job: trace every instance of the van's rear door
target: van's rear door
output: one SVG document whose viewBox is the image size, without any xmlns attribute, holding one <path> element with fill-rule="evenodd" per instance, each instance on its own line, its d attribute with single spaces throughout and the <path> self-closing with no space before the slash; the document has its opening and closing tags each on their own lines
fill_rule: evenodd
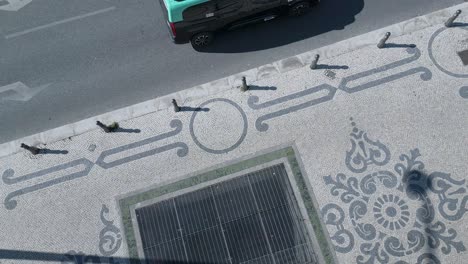
<svg viewBox="0 0 468 264">
<path fill-rule="evenodd" d="M 164 1 L 165 0 L 159 0 L 160 4 L 165 20 L 168 21 L 168 10 Z"/>
<path fill-rule="evenodd" d="M 166 0 L 159 0 L 161 8 L 164 18 L 165 22 L 171 37 L 174 38 L 175 38 L 175 30 L 173 30 L 170 23 L 168 19 L 168 10 L 166 5 L 164 1 Z"/>
</svg>

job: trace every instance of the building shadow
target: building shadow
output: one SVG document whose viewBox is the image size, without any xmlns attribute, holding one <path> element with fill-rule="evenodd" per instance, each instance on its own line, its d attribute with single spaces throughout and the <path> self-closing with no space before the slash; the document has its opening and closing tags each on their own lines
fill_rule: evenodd
<svg viewBox="0 0 468 264">
<path fill-rule="evenodd" d="M 63 253 L 44 252 L 20 250 L 0 249 L 0 263 L 5 260 L 27 263 L 23 261 L 39 261 L 47 263 L 57 263 L 84 264 L 88 263 L 103 264 L 216 264 L 212 263 L 191 261 L 177 261 L 154 259 L 147 260 L 136 258 L 114 257 L 108 257 L 93 255 L 86 255 L 80 252 L 73 254 L 68 253 L 62 254 Z"/>
<path fill-rule="evenodd" d="M 317 5 L 310 8 L 309 12 L 302 16 L 298 17 L 288 17 L 284 14 L 276 19 L 263 23 L 253 25 L 227 32 L 219 32 L 216 36 L 216 40 L 208 47 L 200 51 L 208 53 L 231 53 L 248 52 L 273 48 L 286 45 L 331 31 L 336 30 L 341 30 L 355 21 L 355 16 L 361 12 L 364 6 L 364 0 L 350 0 L 346 1 L 338 0 L 326 0 Z"/>
</svg>

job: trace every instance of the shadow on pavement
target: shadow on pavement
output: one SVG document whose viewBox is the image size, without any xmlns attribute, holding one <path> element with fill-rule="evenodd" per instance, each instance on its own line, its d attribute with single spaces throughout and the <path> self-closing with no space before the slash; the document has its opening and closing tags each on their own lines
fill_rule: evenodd
<svg viewBox="0 0 468 264">
<path fill-rule="evenodd" d="M 431 178 L 425 173 L 421 171 L 417 170 L 410 170 L 403 178 L 403 182 L 405 185 L 405 189 L 406 193 L 411 200 L 416 200 L 420 203 L 419 208 L 415 213 L 417 218 L 424 226 L 424 237 L 425 235 L 424 252 L 429 253 L 435 255 L 437 254 L 434 249 L 431 245 L 431 241 L 434 242 L 433 229 L 432 223 L 435 217 L 434 206 L 429 197 L 427 191 L 432 184 Z"/>
<path fill-rule="evenodd" d="M 70 153 L 66 150 L 53 150 L 45 148 L 39 150 L 39 154 L 62 154 L 64 155 Z"/>
<path fill-rule="evenodd" d="M 192 107 L 186 106 L 181 106 L 180 109 L 180 111 L 193 112 L 208 112 L 209 110 L 209 108 Z"/>
<path fill-rule="evenodd" d="M 116 129 L 112 132 L 123 133 L 141 133 L 141 130 L 139 129 L 132 129 L 119 127 L 119 128 Z"/>
<path fill-rule="evenodd" d="M 416 48 L 416 45 L 414 44 L 401 44 L 391 43 L 387 43 L 386 45 L 385 43 L 385 48 Z"/>
<path fill-rule="evenodd" d="M 327 69 L 331 70 L 334 69 L 336 70 L 341 69 L 349 69 L 349 66 L 345 65 L 333 65 L 321 64 L 317 64 L 316 69 Z"/>
<path fill-rule="evenodd" d="M 273 86 L 261 86 L 253 85 L 249 85 L 248 90 L 277 90 L 277 87 Z"/>
<path fill-rule="evenodd" d="M 452 25 L 452 27 L 463 27 L 468 26 L 468 23 L 456 22 L 455 21 Z"/>
<path fill-rule="evenodd" d="M 355 16 L 362 11 L 364 4 L 364 0 L 350 0 L 346 1 L 338 0 L 325 0 L 316 6 L 311 7 L 310 11 L 306 14 L 300 17 L 288 17 L 284 15 L 274 20 L 254 25 L 250 25 L 244 28 L 228 32 L 221 32 L 217 34 L 214 43 L 199 52 L 216 53 L 233 53 L 254 51 L 278 47 L 302 40 L 334 30 L 341 30 L 355 21 Z"/>
</svg>

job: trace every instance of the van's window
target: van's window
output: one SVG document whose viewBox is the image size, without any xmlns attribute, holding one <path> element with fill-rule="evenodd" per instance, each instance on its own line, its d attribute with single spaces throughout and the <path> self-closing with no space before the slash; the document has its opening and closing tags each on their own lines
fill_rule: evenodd
<svg viewBox="0 0 468 264">
<path fill-rule="evenodd" d="M 252 3 L 257 4 L 266 4 L 270 3 L 279 2 L 276 0 L 251 0 Z"/>
<path fill-rule="evenodd" d="M 242 7 L 242 1 L 244 0 L 217 0 L 216 3 L 216 7 L 217 11 L 220 11 L 217 13 L 227 13 L 236 11 Z"/>
<path fill-rule="evenodd" d="M 217 10 L 218 10 L 222 9 L 227 8 L 241 4 L 239 0 L 219 0 L 217 1 L 216 2 Z"/>
<path fill-rule="evenodd" d="M 190 7 L 184 10 L 182 16 L 183 14 L 183 20 L 186 21 L 192 21 L 206 18 L 206 15 L 210 13 L 214 12 L 214 8 L 212 4 L 201 4 L 203 5 L 198 5 Z"/>
</svg>

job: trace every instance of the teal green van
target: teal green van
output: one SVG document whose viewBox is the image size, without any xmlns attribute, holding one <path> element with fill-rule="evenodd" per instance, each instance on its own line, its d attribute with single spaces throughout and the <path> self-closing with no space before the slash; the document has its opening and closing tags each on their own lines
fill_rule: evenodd
<svg viewBox="0 0 468 264">
<path fill-rule="evenodd" d="M 304 14 L 311 5 L 317 4 L 320 0 L 159 0 L 163 11 L 169 32 L 172 39 L 175 43 L 184 43 L 191 42 L 192 46 L 197 50 L 207 46 L 213 41 L 214 35 L 217 31 L 241 27 L 249 24 L 267 21 L 275 18 L 285 11 L 290 15 L 297 16 Z"/>
</svg>

